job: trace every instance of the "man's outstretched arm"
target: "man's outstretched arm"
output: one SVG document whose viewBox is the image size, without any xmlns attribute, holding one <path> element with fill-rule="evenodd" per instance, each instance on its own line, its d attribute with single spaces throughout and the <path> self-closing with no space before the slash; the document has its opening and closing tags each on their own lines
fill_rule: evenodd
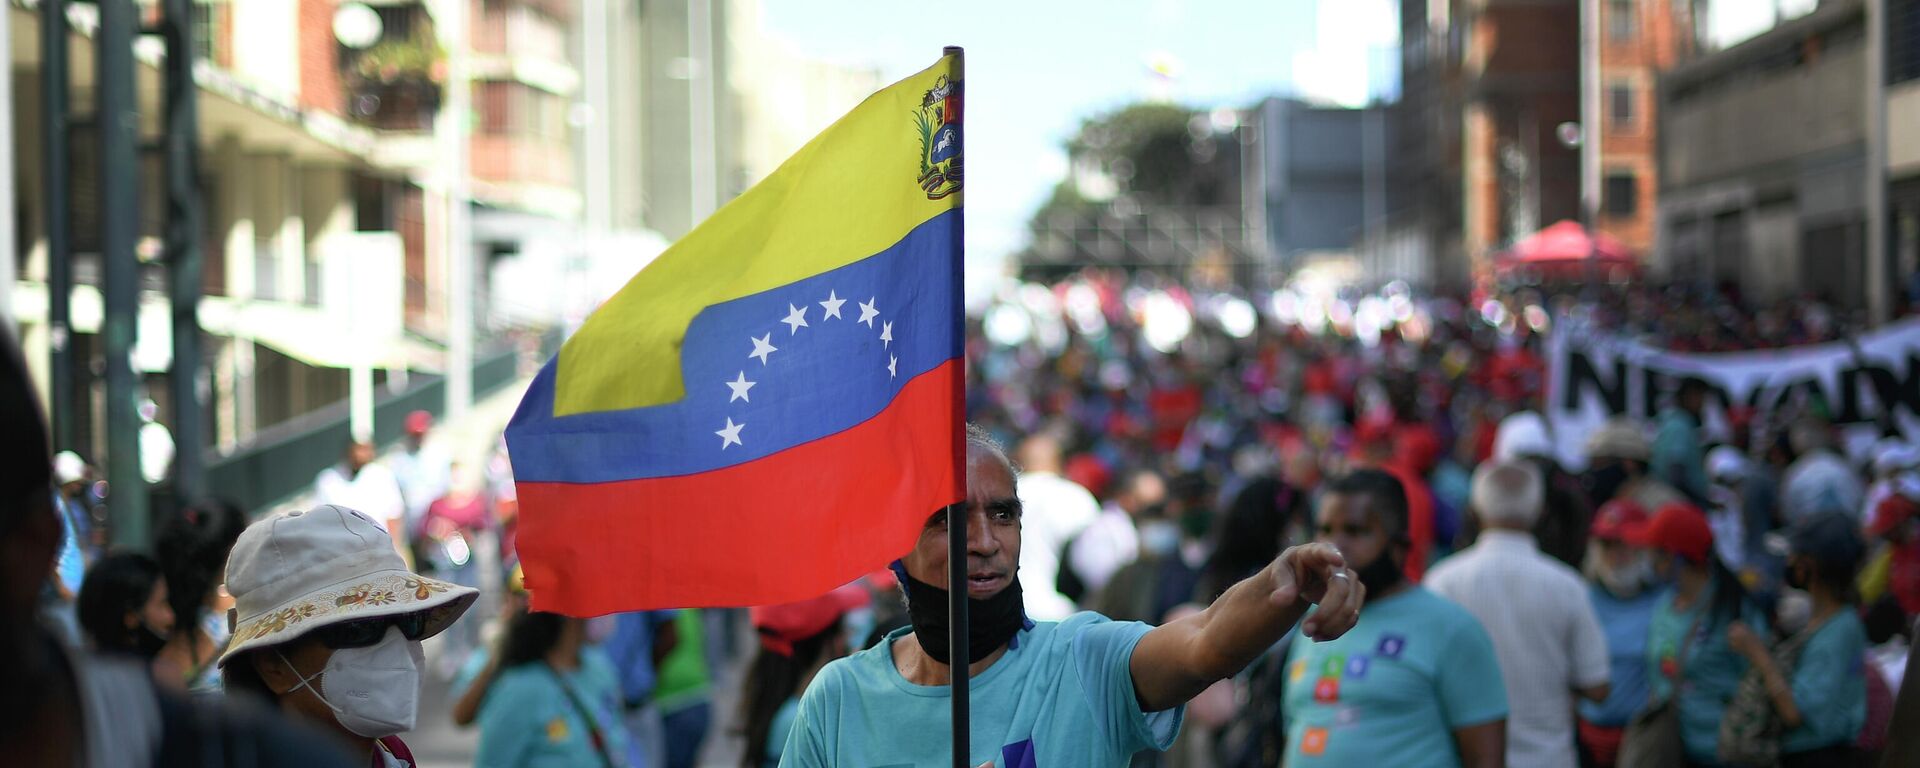
<svg viewBox="0 0 1920 768">
<path fill-rule="evenodd" d="M 1261 572 L 1236 584 L 1202 612 L 1153 629 L 1140 640 L 1130 659 L 1130 671 L 1142 711 L 1160 711 L 1182 704 L 1213 683 L 1237 673 L 1275 643 L 1315 605 L 1323 606 L 1301 628 L 1311 638 L 1323 640 L 1339 637 L 1355 624 L 1366 593 L 1333 546 L 1315 543 L 1290 548 Z"/>
</svg>

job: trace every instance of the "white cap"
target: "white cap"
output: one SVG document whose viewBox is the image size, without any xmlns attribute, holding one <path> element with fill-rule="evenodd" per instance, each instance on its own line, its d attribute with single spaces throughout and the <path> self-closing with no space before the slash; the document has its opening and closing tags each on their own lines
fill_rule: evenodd
<svg viewBox="0 0 1920 768">
<path fill-rule="evenodd" d="M 1546 421 L 1538 414 L 1531 411 L 1520 411 L 1505 417 L 1500 423 L 1496 431 L 1493 448 L 1493 457 L 1499 461 L 1506 462 L 1525 457 L 1553 457 L 1555 453 Z"/>
<path fill-rule="evenodd" d="M 239 652 L 287 643 L 318 627 L 352 620 L 426 612 L 428 637 L 445 630 L 477 600 L 478 590 L 416 575 L 408 570 L 387 531 L 363 512 L 334 505 L 324 505 L 309 511 L 296 511 L 256 521 L 242 533 L 231 552 L 225 582 L 235 601 L 235 629 L 219 663 L 224 666 Z"/>
<path fill-rule="evenodd" d="M 64 485 L 84 479 L 85 463 L 77 454 L 71 451 L 61 451 L 53 457 L 53 471 L 57 485 Z"/>
<path fill-rule="evenodd" d="M 1705 468 L 1709 478 L 1740 477 L 1745 476 L 1748 466 L 1747 457 L 1737 449 L 1723 444 L 1709 451 L 1705 459 Z"/>
</svg>

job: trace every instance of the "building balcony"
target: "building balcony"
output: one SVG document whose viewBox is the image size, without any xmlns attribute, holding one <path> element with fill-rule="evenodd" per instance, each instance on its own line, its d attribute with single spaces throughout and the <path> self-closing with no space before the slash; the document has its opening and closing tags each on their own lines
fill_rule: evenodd
<svg viewBox="0 0 1920 768">
<path fill-rule="evenodd" d="M 440 84 L 426 77 L 403 76 L 390 80 L 362 80 L 351 82 L 348 87 L 348 113 L 356 122 L 376 130 L 398 132 L 421 132 L 430 131 L 442 101 L 443 90 Z"/>
</svg>

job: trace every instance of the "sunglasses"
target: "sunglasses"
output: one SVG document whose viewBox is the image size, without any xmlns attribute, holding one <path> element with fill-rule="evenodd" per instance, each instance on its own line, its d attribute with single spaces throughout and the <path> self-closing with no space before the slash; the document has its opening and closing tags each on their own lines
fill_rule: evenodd
<svg viewBox="0 0 1920 768">
<path fill-rule="evenodd" d="M 398 628 L 407 641 L 419 641 L 425 636 L 427 627 L 427 615 L 424 611 L 399 615 L 378 617 L 334 624 L 314 630 L 311 634 L 323 644 L 334 650 L 368 647 L 377 644 L 386 636 L 389 627 Z"/>
</svg>

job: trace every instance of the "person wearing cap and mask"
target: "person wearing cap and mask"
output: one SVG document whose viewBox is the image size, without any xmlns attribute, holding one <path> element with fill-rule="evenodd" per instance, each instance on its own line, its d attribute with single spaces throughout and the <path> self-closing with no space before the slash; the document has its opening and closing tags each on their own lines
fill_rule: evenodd
<svg viewBox="0 0 1920 768">
<path fill-rule="evenodd" d="M 408 570 L 385 529 L 365 512 L 325 504 L 310 510 L 275 515 L 251 524 L 240 536 L 230 555 L 225 582 L 236 603 L 231 612 L 232 635 L 220 663 L 228 696 L 254 696 L 274 702 L 282 711 L 334 732 L 341 743 L 379 768 L 406 768 L 413 759 L 399 736 L 415 727 L 423 663 L 421 641 L 446 629 L 475 603 L 477 590 L 419 576 Z"/>
<path fill-rule="evenodd" d="M 1821 512 L 1838 511 L 1853 515 L 1860 513 L 1865 497 L 1865 490 L 1858 473 L 1833 447 L 1832 428 L 1826 421 L 1805 417 L 1790 427 L 1788 436 L 1791 449 L 1796 457 L 1781 479 L 1781 511 L 1789 526 Z"/>
<path fill-rule="evenodd" d="M 1590 584 L 1587 595 L 1607 639 L 1607 658 L 1611 672 L 1611 691 L 1607 691 L 1607 701 L 1581 701 L 1580 706 L 1580 750 L 1591 765 L 1609 768 L 1619 760 L 1620 742 L 1634 716 L 1647 702 L 1647 628 L 1653 624 L 1653 605 L 1659 601 L 1650 555 L 1644 547 L 1647 512 L 1628 499 L 1616 499 L 1599 506 L 1582 572 Z"/>
<path fill-rule="evenodd" d="M 749 616 L 761 643 L 742 684 L 739 716 L 746 745 L 741 768 L 771 768 L 779 763 L 799 707 L 801 693 L 828 662 L 845 656 L 854 645 L 848 639 L 858 628 L 849 626 L 850 614 L 869 604 L 868 591 L 853 584 L 812 599 L 750 609 Z"/>
<path fill-rule="evenodd" d="M 1683 502 L 1687 499 L 1681 492 L 1649 473 L 1651 446 L 1637 421 L 1623 417 L 1610 420 L 1587 438 L 1586 447 L 1588 466 L 1581 479 L 1595 505 L 1621 498 L 1631 499 L 1644 509 L 1657 510 L 1675 502 Z"/>
<path fill-rule="evenodd" d="M 479 740 L 474 765 L 492 768 L 531 768 L 537 766 L 578 766 L 582 768 L 634 768 L 645 764 L 633 748 L 621 717 L 622 703 L 619 679 L 612 663 L 595 644 L 612 625 L 603 619 L 584 620 L 546 612 L 528 612 L 511 617 L 499 642 L 497 671 L 488 684 L 478 711 Z"/>
<path fill-rule="evenodd" d="M 1655 572 L 1675 584 L 1657 600 L 1648 638 L 1647 663 L 1653 701 L 1674 703 L 1687 761 L 1707 765 L 1717 765 L 1720 727 L 1726 708 L 1748 667 L 1748 660 L 1729 643 L 1730 628 L 1739 622 L 1758 632 L 1767 631 L 1765 613 L 1750 599 L 1739 579 L 1714 556 L 1713 534 L 1703 512 L 1681 501 L 1660 509 L 1640 536 L 1640 543 L 1656 551 Z"/>
<path fill-rule="evenodd" d="M 45 423 L 13 336 L 0 329 L 0 435 L 7 435 L 0 447 L 0 551 L 0 742 L 8 768 L 102 768 L 133 765 L 252 766 L 353 766 L 324 736 L 295 727 L 264 710 L 226 707 L 222 701 L 191 700 L 156 688 L 146 665 L 87 654 L 53 636 L 36 618 L 42 589 L 55 562 L 64 532 L 53 504 L 54 476 Z"/>
<path fill-rule="evenodd" d="M 1627 724 L 1648 701 L 1647 642 L 1655 605 L 1658 597 L 1648 550 L 1632 542 L 1640 541 L 1649 516 L 1634 502 L 1622 499 L 1603 504 L 1593 520 L 1583 571 L 1590 583 L 1588 597 L 1605 636 L 1609 662 L 1610 693 L 1603 702 L 1579 701 L 1579 742 L 1589 764 L 1605 768 L 1615 765 Z"/>
<path fill-rule="evenodd" d="M 1574 743 L 1566 736 L 1573 728 L 1573 704 L 1576 698 L 1603 702 L 1609 694 L 1609 667 L 1604 635 L 1587 596 L 1588 588 L 1574 569 L 1542 553 L 1531 532 L 1543 509 L 1543 480 L 1528 463 L 1495 461 L 1481 465 L 1472 478 L 1472 506 L 1484 526 L 1476 543 L 1437 565 L 1425 578 L 1427 589 L 1466 608 L 1485 627 L 1494 645 L 1510 710 L 1506 731 L 1506 763 L 1511 766 L 1576 766 Z"/>
<path fill-rule="evenodd" d="M 1862 659 L 1866 649 L 1866 632 L 1851 600 L 1853 582 L 1864 548 L 1851 516 L 1840 512 L 1827 512 L 1807 519 L 1793 529 L 1788 536 L 1787 584 L 1811 597 L 1811 611 L 1801 616 L 1781 617 L 1783 637 L 1776 645 L 1738 621 L 1729 626 L 1728 638 L 1734 649 L 1746 658 L 1757 674 L 1754 684 L 1761 688 L 1784 730 L 1779 736 L 1779 756 L 1782 767 L 1850 765 L 1858 758 L 1854 746 L 1866 721 L 1867 687 Z M 1784 667 L 1777 658 L 1783 654 L 1794 660 Z"/>
<path fill-rule="evenodd" d="M 1237 673 L 1299 621 L 1304 635 L 1328 640 L 1343 635 L 1358 619 L 1364 591 L 1337 551 L 1323 543 L 1288 549 L 1260 573 L 1234 586 L 1204 611 L 1156 628 L 1082 612 L 1063 622 L 1033 622 L 1024 616 L 1016 567 L 1021 546 L 1021 510 L 1013 467 L 998 443 L 973 426 L 965 442 L 966 500 L 930 515 L 915 546 L 893 565 L 904 589 L 911 625 L 888 634 L 877 646 L 829 664 L 818 673 L 801 698 L 780 766 L 935 765 L 949 763 L 952 663 L 969 664 L 971 713 L 968 763 L 1123 765 L 1139 750 L 1165 750 L 1177 734 L 1185 702 L 1214 683 Z M 959 658 L 948 645 L 948 589 L 965 589 L 969 607 L 967 655 Z M 949 514 L 966 527 L 966 580 L 948 584 Z"/>
</svg>

